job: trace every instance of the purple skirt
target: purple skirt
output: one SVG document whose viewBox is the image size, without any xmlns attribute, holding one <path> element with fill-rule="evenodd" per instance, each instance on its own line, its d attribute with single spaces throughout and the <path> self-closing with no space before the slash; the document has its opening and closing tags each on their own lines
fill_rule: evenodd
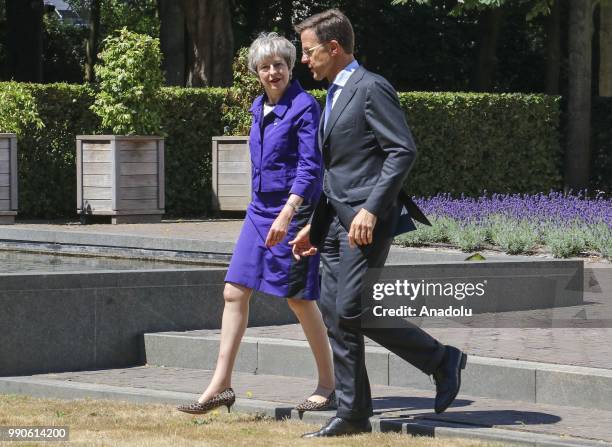
<svg viewBox="0 0 612 447">
<path fill-rule="evenodd" d="M 252 198 L 225 278 L 226 282 L 237 284 L 278 297 L 316 300 L 320 297 L 319 276 L 319 254 L 296 261 L 293 256 L 288 241 L 292 240 L 300 229 L 306 225 L 315 205 L 304 203 L 295 214 L 290 224 L 287 237 L 271 248 L 264 246 L 269 229 L 288 199 L 288 192 L 253 192 Z"/>
</svg>

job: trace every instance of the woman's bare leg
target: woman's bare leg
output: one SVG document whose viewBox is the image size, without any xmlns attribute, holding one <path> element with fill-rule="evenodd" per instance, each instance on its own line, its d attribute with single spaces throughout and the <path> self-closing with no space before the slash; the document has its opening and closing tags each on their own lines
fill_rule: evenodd
<svg viewBox="0 0 612 447">
<path fill-rule="evenodd" d="M 315 301 L 311 300 L 288 298 L 288 304 L 300 322 L 315 359 L 318 373 L 318 383 L 317 388 L 313 394 L 309 399 L 316 402 L 324 402 L 334 389 L 335 384 L 332 354 L 327 334 L 327 330 L 325 326 L 319 309 Z"/>
<path fill-rule="evenodd" d="M 249 301 L 253 290 L 233 283 L 226 283 L 223 294 L 225 303 L 222 320 L 220 345 L 218 357 L 215 371 L 210 383 L 199 399 L 201 403 L 209 399 L 227 388 L 231 386 L 231 377 L 234 364 L 239 348 L 240 344 L 248 323 L 249 305 Z"/>
</svg>

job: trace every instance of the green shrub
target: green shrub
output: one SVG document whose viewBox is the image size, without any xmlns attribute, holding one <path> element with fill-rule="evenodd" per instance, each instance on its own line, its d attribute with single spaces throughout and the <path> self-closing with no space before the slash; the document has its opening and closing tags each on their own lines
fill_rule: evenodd
<svg viewBox="0 0 612 447">
<path fill-rule="evenodd" d="M 484 188 L 522 192 L 538 190 L 546 191 L 557 186 L 559 154 L 555 136 L 558 111 L 556 99 L 534 95 L 474 95 L 461 93 L 431 94 L 399 94 L 416 138 L 419 155 L 408 180 L 410 194 L 432 195 L 440 191 L 479 191 Z M 4 107 L 0 111 L 0 118 L 10 125 L 6 130 L 19 129 L 20 216 L 34 218 L 76 217 L 76 169 L 74 164 L 76 135 L 98 133 L 101 127 L 100 118 L 91 111 L 96 92 L 84 85 L 0 83 L 1 104 L 21 104 L 17 109 Z M 211 177 L 211 136 L 222 135 L 226 117 L 220 113 L 229 100 L 225 89 L 163 88 L 158 92 L 160 133 L 166 135 L 166 209 L 168 214 L 178 216 L 201 216 L 210 213 Z M 426 230 L 425 235 L 433 241 L 442 241 L 450 232 L 437 226 Z M 236 118 L 250 118 L 247 106 L 233 108 Z M 317 100 L 324 101 L 325 91 L 311 91 Z M 242 133 L 251 123 L 243 120 L 243 130 L 233 129 L 230 133 Z M 494 161 L 478 164 L 477 160 L 483 160 L 486 151 Z M 45 127 L 36 122 L 37 115 Z M 536 131 L 530 132 L 528 126 L 534 126 Z M 497 179 L 488 183 L 483 178 Z"/>
<path fill-rule="evenodd" d="M 500 216 L 496 216 L 489 221 L 491 242 L 495 245 L 499 247 L 505 252 L 509 254 L 518 254 L 531 252 L 535 247 L 539 240 L 538 230 L 533 224 L 525 220 L 518 222 Z"/>
<path fill-rule="evenodd" d="M 164 112 L 162 116 L 162 128 L 166 136 L 165 142 L 166 208 L 168 214 L 179 216 L 201 216 L 211 213 L 212 188 L 211 155 L 212 137 L 224 134 L 219 111 L 223 103 L 226 92 L 224 89 L 200 89 L 173 87 L 162 89 L 161 97 Z"/>
<path fill-rule="evenodd" d="M 604 97 L 594 97 L 592 106 L 591 139 L 592 150 L 591 177 L 591 188 L 612 194 L 612 98 Z"/>
<path fill-rule="evenodd" d="M 589 227 L 586 232 L 586 239 L 588 247 L 600 253 L 603 257 L 612 258 L 612 232 L 609 227 L 605 222 L 601 222 Z"/>
<path fill-rule="evenodd" d="M 449 242 L 449 234 L 454 231 L 457 225 L 453 219 L 445 217 L 430 216 L 429 219 L 432 225 L 428 226 L 417 223 L 416 222 L 417 230 L 402 234 L 396 238 L 395 243 L 405 246 L 416 246 L 425 245 L 431 243 L 445 243 Z"/>
<path fill-rule="evenodd" d="M 234 60 L 233 65 L 233 82 L 231 87 L 227 90 L 227 94 L 221 110 L 224 126 L 225 134 L 234 136 L 249 135 L 251 123 L 251 116 L 248 111 L 256 97 L 263 93 L 263 89 L 258 79 L 248 68 L 248 48 L 241 48 Z"/>
<path fill-rule="evenodd" d="M 544 242 L 550 249 L 555 258 L 565 258 L 579 255 L 583 251 L 587 249 L 587 241 L 584 232 L 581 228 L 574 226 L 567 228 L 562 228 L 556 227 L 545 230 L 544 235 Z"/>
<path fill-rule="evenodd" d="M 33 126 L 39 130 L 44 128 L 44 124 L 39 115 L 38 110 L 38 106 L 29 90 L 25 84 L 14 82 L 3 83 L 3 87 L 0 91 L 0 133 L 14 133 L 21 136 L 28 127 Z"/>
<path fill-rule="evenodd" d="M 559 144 L 558 128 L 559 122 L 559 98 L 543 95 L 515 94 L 436 93 L 400 93 L 399 98 L 414 136 L 418 152 L 417 161 L 407 180 L 406 189 L 412 195 L 427 196 L 443 193 L 458 195 L 477 196 L 484 190 L 491 192 L 535 193 L 559 188 L 561 184 L 562 155 Z"/>
<path fill-rule="evenodd" d="M 461 223 L 451 229 L 449 236 L 450 242 L 452 243 L 465 252 L 470 252 L 482 249 L 486 242 L 488 237 L 488 229 L 479 223 L 475 222 L 469 223 Z"/>
<path fill-rule="evenodd" d="M 161 70 L 161 54 L 158 40 L 147 35 L 136 34 L 123 27 L 116 36 L 108 36 L 103 43 L 104 49 L 99 56 L 101 62 L 97 67 L 97 74 L 100 84 L 92 110 L 100 117 L 103 129 L 119 135 L 159 135 L 161 131 L 161 104 L 159 96 L 163 81 Z"/>
</svg>

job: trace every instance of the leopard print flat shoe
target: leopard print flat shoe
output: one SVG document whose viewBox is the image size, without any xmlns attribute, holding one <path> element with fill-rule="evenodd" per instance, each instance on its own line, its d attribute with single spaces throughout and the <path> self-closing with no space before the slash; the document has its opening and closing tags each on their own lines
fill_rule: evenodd
<svg viewBox="0 0 612 447">
<path fill-rule="evenodd" d="M 338 409 L 337 408 L 335 391 L 333 391 L 325 401 L 321 402 L 315 402 L 307 399 L 302 402 L 295 407 L 295 411 L 296 410 L 300 412 L 309 411 L 325 411 Z"/>
<path fill-rule="evenodd" d="M 222 406 L 226 406 L 229 413 L 231 407 L 235 402 L 236 397 L 232 388 L 228 388 L 217 394 L 206 401 L 201 403 L 197 401 L 191 404 L 178 406 L 175 408 L 179 411 L 191 414 L 203 414 Z"/>
</svg>

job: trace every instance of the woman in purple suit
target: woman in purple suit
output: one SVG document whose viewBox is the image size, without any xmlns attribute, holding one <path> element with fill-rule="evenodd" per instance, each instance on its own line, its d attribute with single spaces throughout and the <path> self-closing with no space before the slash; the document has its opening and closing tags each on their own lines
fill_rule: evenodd
<svg viewBox="0 0 612 447">
<path fill-rule="evenodd" d="M 260 35 L 249 48 L 249 69 L 257 76 L 266 92 L 255 100 L 250 110 L 253 116 L 249 142 L 252 165 L 252 198 L 225 280 L 224 298 L 225 302 L 222 323 L 220 349 L 214 376 L 197 402 L 177 407 L 181 411 L 194 414 L 200 414 L 220 406 L 230 407 L 235 401 L 235 395 L 231 387 L 231 374 L 241 339 L 247 326 L 249 302 L 253 289 L 273 296 L 285 298 L 300 322 L 315 358 L 318 372 L 318 386 L 312 395 L 297 406 L 298 410 L 323 410 L 335 408 L 333 363 L 326 330 L 316 302 L 319 297 L 318 256 L 304 257 L 299 261 L 294 260 L 288 243 L 308 221 L 321 192 L 322 174 L 321 155 L 317 143 L 317 131 L 321 109 L 314 98 L 302 89 L 297 80 L 291 80 L 291 74 L 296 58 L 296 49 L 292 43 L 274 33 Z"/>
</svg>

